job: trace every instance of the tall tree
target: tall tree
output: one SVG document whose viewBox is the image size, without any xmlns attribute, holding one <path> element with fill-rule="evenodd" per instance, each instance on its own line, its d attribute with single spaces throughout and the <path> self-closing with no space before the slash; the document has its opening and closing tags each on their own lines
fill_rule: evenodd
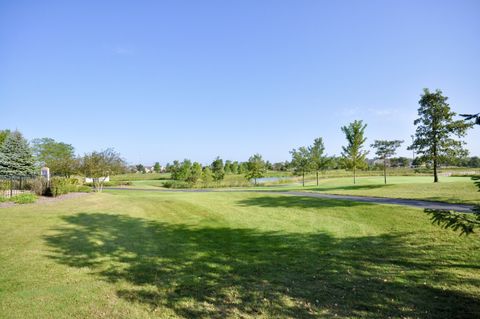
<svg viewBox="0 0 480 319">
<path fill-rule="evenodd" d="M 32 149 L 37 161 L 40 165 L 49 167 L 50 171 L 53 175 L 60 175 L 68 177 L 76 171 L 78 164 L 74 152 L 74 146 L 62 142 L 58 142 L 51 138 L 38 138 L 33 140 L 32 141 Z"/>
<path fill-rule="evenodd" d="M 325 149 L 323 141 L 324 140 L 320 137 L 315 139 L 313 145 L 309 147 L 309 149 L 311 160 L 311 164 L 316 173 L 316 179 L 317 187 L 319 184 L 319 171 L 322 171 L 328 168 L 330 162 L 328 157 L 324 154 Z"/>
<path fill-rule="evenodd" d="M 190 173 L 187 179 L 187 180 L 190 184 L 194 184 L 198 182 L 197 181 L 201 179 L 202 175 L 202 166 L 200 163 L 196 162 L 194 162 L 190 168 Z"/>
<path fill-rule="evenodd" d="M 433 166 L 434 182 L 438 182 L 438 164 L 460 156 L 466 156 L 467 152 L 463 147 L 464 141 L 454 139 L 453 137 L 461 138 L 465 136 L 467 131 L 474 124 L 460 120 L 453 120 L 456 113 L 451 111 L 449 104 L 447 103 L 448 97 L 444 96 L 440 89 L 430 93 L 429 89 L 424 89 L 424 92 L 419 101 L 418 117 L 414 122 L 417 127 L 412 145 L 407 148 L 410 150 L 415 150 L 420 160 L 431 162 Z"/>
<path fill-rule="evenodd" d="M 95 151 L 84 155 L 80 162 L 80 169 L 86 177 L 92 177 L 95 191 L 99 192 L 103 191 L 103 187 L 106 177 L 114 174 L 123 173 L 126 169 L 126 162 L 121 158 L 120 154 L 110 148 L 102 151 Z"/>
<path fill-rule="evenodd" d="M 395 155 L 396 151 L 401 145 L 404 142 L 401 140 L 375 140 L 373 144 L 370 145 L 377 150 L 375 152 L 378 159 L 380 159 L 383 161 L 384 183 L 387 184 L 386 173 L 387 160 L 394 155 Z"/>
<path fill-rule="evenodd" d="M 155 162 L 154 166 L 153 168 L 156 173 L 160 173 L 161 169 L 161 167 L 159 163 L 160 162 Z"/>
<path fill-rule="evenodd" d="M 35 170 L 34 159 L 30 148 L 27 141 L 25 140 L 20 132 L 14 131 L 9 134 L 5 140 L 0 146 L 0 176 L 13 177 L 15 176 L 22 177 L 30 176 L 35 174 Z"/>
<path fill-rule="evenodd" d="M 203 170 L 202 175 L 202 180 L 204 184 L 205 187 L 208 187 L 212 181 L 213 179 L 213 175 L 211 170 L 210 167 L 206 166 Z"/>
<path fill-rule="evenodd" d="M 225 174 L 223 161 L 220 157 L 216 156 L 218 157 L 213 161 L 211 165 L 211 169 L 213 174 L 213 179 L 218 182 L 224 179 Z"/>
<path fill-rule="evenodd" d="M 302 186 L 305 186 L 305 173 L 311 170 L 311 160 L 310 153 L 307 147 L 302 146 L 297 149 L 294 149 L 290 152 L 292 156 L 292 160 L 291 164 L 294 169 L 295 174 L 303 175 L 302 176 Z"/>
<path fill-rule="evenodd" d="M 254 180 L 254 184 L 257 185 L 257 179 L 265 176 L 266 170 L 266 164 L 261 155 L 259 154 L 254 154 L 254 155 L 250 157 L 247 163 L 247 172 L 244 176 L 249 180 L 253 179 Z"/>
<path fill-rule="evenodd" d="M 347 140 L 347 145 L 342 147 L 342 152 L 343 162 L 346 167 L 353 170 L 353 179 L 354 185 L 356 182 L 356 172 L 357 168 L 364 168 L 366 165 L 365 159 L 368 152 L 363 150 L 363 147 L 367 137 L 364 137 L 367 124 L 363 124 L 363 121 L 359 120 L 356 120 L 347 126 L 340 127 L 344 133 Z"/>
<path fill-rule="evenodd" d="M 143 164 L 137 164 L 136 166 L 136 170 L 141 173 L 145 174 L 146 172 L 145 168 Z"/>
</svg>

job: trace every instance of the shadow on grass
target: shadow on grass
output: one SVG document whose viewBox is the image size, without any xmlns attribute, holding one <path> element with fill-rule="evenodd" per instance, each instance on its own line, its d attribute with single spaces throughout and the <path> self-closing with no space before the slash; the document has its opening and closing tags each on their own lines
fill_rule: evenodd
<svg viewBox="0 0 480 319">
<path fill-rule="evenodd" d="M 220 228 L 198 228 L 164 223 L 121 215 L 98 213 L 83 213 L 64 217 L 66 224 L 55 229 L 56 234 L 44 238 L 52 250 L 50 257 L 59 263 L 74 267 L 89 267 L 93 275 L 112 283 L 127 282 L 131 286 L 117 291 L 118 296 L 134 303 L 148 304 L 152 309 L 165 307 L 174 311 L 178 316 L 192 318 L 205 317 L 212 318 L 257 316 L 308 318 L 323 316 L 384 318 L 389 317 L 444 318 L 472 318 L 480 315 L 480 304 L 478 299 L 454 290 L 443 290 L 433 285 L 439 282 L 448 286 L 462 284 L 461 279 L 452 275 L 447 266 L 437 265 L 419 250 L 405 246 L 409 234 L 390 234 L 339 239 L 325 233 L 310 234 L 263 232 L 250 229 Z"/>
<path fill-rule="evenodd" d="M 309 196 L 287 195 L 282 196 L 261 196 L 249 197 L 246 199 L 241 200 L 237 202 L 240 206 L 256 206 L 273 208 L 277 207 L 294 208 L 325 208 L 344 207 L 367 206 L 371 206 L 375 204 L 363 202 L 358 202 L 350 200 L 323 199 Z"/>
<path fill-rule="evenodd" d="M 393 186 L 393 184 L 376 184 L 374 185 L 361 185 L 337 186 L 315 187 L 310 189 L 310 190 L 319 191 L 324 191 L 345 190 L 367 190 L 383 188 Z"/>
</svg>

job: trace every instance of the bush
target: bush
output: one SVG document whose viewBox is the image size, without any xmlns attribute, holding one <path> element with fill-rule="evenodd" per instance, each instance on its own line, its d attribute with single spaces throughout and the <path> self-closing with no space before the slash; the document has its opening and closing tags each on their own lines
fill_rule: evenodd
<svg viewBox="0 0 480 319">
<path fill-rule="evenodd" d="M 28 182 L 29 183 L 28 188 L 33 191 L 36 195 L 41 196 L 47 194 L 48 188 L 48 181 L 43 177 L 38 177 Z"/>
<path fill-rule="evenodd" d="M 37 197 L 35 194 L 29 193 L 23 193 L 25 194 L 20 194 L 12 197 L 10 200 L 18 204 L 24 204 L 33 203 L 36 201 Z"/>
<path fill-rule="evenodd" d="M 163 185 L 164 187 L 169 188 L 177 189 L 184 188 L 192 188 L 192 185 L 189 183 L 181 181 L 166 181 Z"/>
</svg>

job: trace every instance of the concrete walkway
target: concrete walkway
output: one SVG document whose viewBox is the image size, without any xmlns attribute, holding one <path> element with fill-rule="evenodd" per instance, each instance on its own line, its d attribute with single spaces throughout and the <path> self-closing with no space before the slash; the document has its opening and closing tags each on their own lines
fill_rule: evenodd
<svg viewBox="0 0 480 319">
<path fill-rule="evenodd" d="M 237 190 L 199 189 L 185 189 L 181 190 L 165 189 L 153 189 L 131 188 L 110 187 L 106 187 L 105 190 L 137 191 L 158 192 L 191 192 L 195 193 L 206 192 L 216 192 L 220 193 L 237 192 L 249 192 L 260 193 L 277 194 L 293 196 L 300 196 L 318 198 L 344 200 L 380 204 L 388 204 L 408 206 L 425 209 L 433 209 L 452 210 L 460 212 L 471 212 L 474 205 L 456 204 L 423 200 L 374 197 L 347 195 L 338 195 L 321 193 L 289 191 L 248 190 Z"/>
</svg>

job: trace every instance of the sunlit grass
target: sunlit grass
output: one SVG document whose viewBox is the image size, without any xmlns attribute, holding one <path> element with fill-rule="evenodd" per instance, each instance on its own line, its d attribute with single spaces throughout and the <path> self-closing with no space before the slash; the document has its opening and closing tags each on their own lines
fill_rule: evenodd
<svg viewBox="0 0 480 319">
<path fill-rule="evenodd" d="M 477 234 L 467 238 L 431 225 L 427 217 L 421 210 L 394 206 L 255 193 L 189 193 L 119 192 L 92 194 L 85 197 L 49 204 L 0 209 L 0 317 L 13 318 L 221 318 L 225 317 L 264 318 L 290 317 L 295 318 L 333 317 L 348 318 L 368 317 L 373 318 L 399 317 L 416 318 L 476 318 L 480 313 L 480 239 Z"/>
</svg>

